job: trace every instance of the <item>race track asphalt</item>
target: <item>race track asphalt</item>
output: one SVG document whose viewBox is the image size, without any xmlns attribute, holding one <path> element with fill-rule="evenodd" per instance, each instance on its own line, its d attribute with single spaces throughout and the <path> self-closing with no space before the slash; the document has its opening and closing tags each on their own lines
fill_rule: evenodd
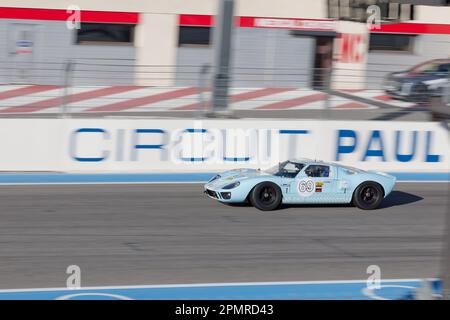
<svg viewBox="0 0 450 320">
<path fill-rule="evenodd" d="M 75 264 L 81 268 L 81 286 L 87 286 L 225 282 L 336 280 L 367 279 L 366 269 L 370 265 L 379 265 L 382 278 L 417 278 L 438 276 L 445 213 L 447 209 L 448 183 L 399 183 L 393 193 L 378 210 L 364 211 L 348 206 L 331 206 L 285 207 L 275 212 L 262 212 L 248 206 L 232 206 L 221 204 L 204 196 L 200 184 L 104 185 L 52 185 L 0 186 L 0 288 L 64 287 L 66 283 L 66 267 Z"/>
</svg>

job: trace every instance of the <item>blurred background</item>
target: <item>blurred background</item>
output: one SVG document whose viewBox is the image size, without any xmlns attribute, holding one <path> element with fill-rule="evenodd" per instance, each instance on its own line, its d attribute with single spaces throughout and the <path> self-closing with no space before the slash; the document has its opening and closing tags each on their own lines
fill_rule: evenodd
<svg viewBox="0 0 450 320">
<path fill-rule="evenodd" d="M 94 0 L 0 0 L 0 119 L 0 134 L 0 192 L 2 199 L 0 234 L 0 288 L 64 286 L 67 265 L 77 264 L 83 268 L 83 285 L 151 284 L 225 282 L 365 279 L 368 265 L 381 265 L 384 278 L 399 279 L 438 277 L 444 280 L 445 297 L 450 297 L 450 218 L 447 218 L 447 237 L 443 241 L 445 215 L 448 211 L 448 132 L 442 128 L 450 116 L 450 0 L 150 0 L 128 1 Z M 331 207 L 284 208 L 279 215 L 257 215 L 245 206 L 229 207 L 208 201 L 197 184 L 215 175 L 216 168 L 190 155 L 183 165 L 173 165 L 163 154 L 178 142 L 159 140 L 180 125 L 188 133 L 204 133 L 191 127 L 200 121 L 212 128 L 222 121 L 195 120 L 208 117 L 245 118 L 221 122 L 222 127 L 249 126 L 278 129 L 294 135 L 311 131 L 313 147 L 327 152 L 327 160 L 335 161 L 341 147 L 357 167 L 363 164 L 398 176 L 397 191 L 373 214 L 363 214 L 349 206 Z M 340 288 L 325 288 L 320 298 L 373 298 L 373 292 L 362 296 L 360 285 L 348 292 Z M 336 147 L 336 131 L 353 144 Z M 245 159 L 228 163 L 237 167 L 248 165 Z M 290 137 L 285 151 L 300 143 Z M 418 288 L 421 282 L 417 280 L 402 289 Z M 137 140 L 137 134 L 149 134 L 145 143 Z M 188 169 L 205 173 L 193 179 Z M 307 294 L 287 298 L 318 298 Z M 405 292 L 392 294 L 394 298 L 405 297 Z M 317 121 L 286 121 L 290 119 L 312 119 Z"/>
<path fill-rule="evenodd" d="M 17 1 L 2 0 L 0 10 L 0 114 L 8 114 L 134 112 L 210 111 L 215 108 L 232 110 L 240 117 L 259 109 L 259 115 L 285 115 L 300 117 L 325 117 L 323 110 L 341 110 L 339 118 L 427 120 L 442 117 L 442 105 L 436 117 L 431 112 L 430 101 L 445 92 L 450 66 L 450 1 L 438 0 L 404 1 L 364 0 L 306 0 L 254 1 L 246 0 L 224 1 L 172 1 L 160 0 L 112 3 L 104 0 L 84 1 Z M 228 29 L 221 24 L 217 29 L 227 33 L 215 32 L 215 15 L 223 16 L 222 3 L 232 4 L 224 18 L 233 20 Z M 214 47 L 215 40 L 228 45 Z M 216 81 L 221 76 L 225 81 Z"/>
</svg>

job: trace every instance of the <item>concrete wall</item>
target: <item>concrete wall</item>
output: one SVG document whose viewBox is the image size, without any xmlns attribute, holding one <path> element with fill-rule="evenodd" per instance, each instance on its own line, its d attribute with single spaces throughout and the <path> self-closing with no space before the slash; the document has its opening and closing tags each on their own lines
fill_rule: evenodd
<svg viewBox="0 0 450 320">
<path fill-rule="evenodd" d="M 6 64 L 5 62 L 7 58 L 8 54 L 8 52 L 6 46 L 7 32 L 4 20 L 0 20 L 0 84 L 5 83 L 7 78 L 10 71 L 6 69 Z"/>
<path fill-rule="evenodd" d="M 450 24 L 450 7 L 423 6 L 415 6 L 415 22 L 429 23 L 442 24 Z"/>
<path fill-rule="evenodd" d="M 217 6 L 218 0 L 158 0 L 136 1 L 87 0 L 77 0 L 76 4 L 83 10 L 114 11 L 168 14 L 215 14 L 217 11 Z M 276 1 L 270 0 L 235 0 L 236 4 L 236 15 L 245 16 L 289 17 L 316 18 L 323 18 L 326 14 L 326 0 L 280 0 Z M 40 8 L 57 9 L 66 9 L 69 5 L 74 4 L 74 0 L 2 0 L 1 6 L 8 7 Z"/>
<path fill-rule="evenodd" d="M 134 82 L 135 48 L 131 45 L 81 45 L 75 43 L 76 31 L 67 29 L 64 21 L 22 20 L 13 20 L 1 19 L 0 24 L 0 83 L 15 83 L 62 84 L 64 80 L 62 69 L 67 61 L 71 60 L 76 63 L 74 75 L 74 84 L 81 85 L 101 85 L 130 84 Z M 21 62 L 21 58 L 16 54 L 11 54 L 10 48 L 12 39 L 9 35 L 16 24 L 34 26 L 34 38 L 32 58 L 34 63 L 30 64 Z M 27 72 L 23 77 L 16 73 Z"/>
<path fill-rule="evenodd" d="M 112 74 L 96 73 L 93 67 L 83 66 L 76 79 L 79 84 L 93 84 L 96 82 L 86 79 L 99 77 L 102 83 L 117 84 L 127 84 L 133 80 L 130 74 L 132 68 L 120 67 L 125 64 L 135 64 L 144 67 L 136 67 L 136 85 L 174 85 L 174 67 L 175 63 L 193 65 L 196 73 L 199 65 L 209 61 L 211 55 L 208 48 L 180 48 L 177 54 L 178 26 L 177 22 L 178 14 L 199 14 L 214 15 L 217 11 L 218 0 L 188 0 L 117 1 L 103 0 L 79 0 L 76 4 L 83 10 L 141 12 L 139 24 L 136 28 L 135 49 L 131 47 L 115 46 L 99 46 L 73 45 L 73 35 L 61 24 L 65 22 L 50 22 L 32 21 L 42 26 L 46 38 L 53 41 L 39 41 L 49 61 L 60 62 L 73 56 L 80 60 L 100 63 L 96 59 L 105 59 L 106 63 L 111 64 Z M 252 30 L 240 30 L 237 34 L 236 66 L 279 67 L 305 67 L 305 62 L 310 60 L 310 40 L 294 40 L 288 35 L 288 31 Z M 276 2 L 268 0 L 235 0 L 235 15 L 244 16 L 322 18 L 326 17 L 326 1 L 293 0 L 280 0 Z M 61 9 L 66 9 L 74 1 L 58 0 L 38 0 L 32 2 L 23 0 L 3 0 L 0 6 L 11 7 Z M 253 85 L 262 78 L 258 76 L 245 76 L 239 85 Z M 177 84 L 197 84 L 197 74 L 193 74 L 196 80 L 191 81 L 192 75 L 185 75 L 190 79 L 177 81 Z M 265 75 L 263 81 L 272 82 L 277 80 L 277 76 Z M 292 86 L 294 82 L 301 83 L 307 80 L 304 76 L 287 84 Z M 277 44 L 278 48 L 264 47 L 268 42 Z M 56 73 L 52 74 L 53 82 L 62 81 L 56 79 Z M 255 39 L 250 35 L 253 31 L 255 35 Z M 274 61 L 275 56 L 282 61 Z M 43 59 L 35 57 L 35 61 Z M 251 48 L 250 42 L 256 47 Z"/>
<path fill-rule="evenodd" d="M 138 12 L 143 11 L 145 3 L 151 2 L 155 2 L 154 0 L 150 1 L 122 1 L 100 0 L 79 0 L 75 1 L 67 0 L 36 0 L 32 1 L 26 0 L 1 0 L 1 7 L 33 8 L 54 9 L 66 9 L 70 5 L 76 4 L 78 6 L 83 10 L 113 11 L 117 11 Z"/>
<path fill-rule="evenodd" d="M 78 0 L 77 5 L 83 10 L 140 12 L 140 23 L 136 28 L 136 37 L 135 46 L 85 45 L 74 45 L 73 40 L 74 33 L 63 26 L 66 22 L 30 20 L 24 23 L 36 24 L 39 31 L 33 60 L 59 64 L 69 59 L 75 59 L 79 62 L 107 64 L 111 72 L 100 71 L 94 67 L 80 65 L 77 72 L 76 84 L 128 84 L 133 83 L 134 64 L 147 66 L 138 68 L 135 83 L 143 85 L 173 85 L 175 76 L 173 65 L 177 64 L 176 72 L 177 84 L 197 84 L 199 66 L 212 60 L 211 48 L 197 47 L 177 47 L 178 32 L 177 14 L 216 14 L 218 0 L 162 0 L 140 1 Z M 311 49 L 312 39 L 294 39 L 287 30 L 252 29 L 246 30 L 242 28 L 236 31 L 236 51 L 233 59 L 235 67 L 294 68 L 303 69 L 311 64 Z M 368 56 L 368 87 L 378 88 L 383 76 L 389 71 L 400 70 L 431 58 L 450 56 L 450 35 L 421 35 L 416 38 L 413 52 L 409 53 L 370 52 Z M 293 0 L 236 0 L 235 15 L 246 16 L 301 18 L 326 18 L 327 1 Z M 294 75 L 292 81 L 287 81 L 287 75 L 269 75 L 267 71 L 263 76 L 235 76 L 235 85 L 246 86 L 256 86 L 257 82 L 266 85 L 278 84 L 302 86 L 310 76 Z M 415 6 L 416 22 L 435 23 L 450 23 L 450 7 Z M 11 78 L 10 71 L 12 60 L 4 48 L 8 33 L 8 24 L 12 22 L 24 22 L 20 20 L 0 20 L 0 82 L 9 82 Z M 0 6 L 9 7 L 65 9 L 74 2 L 70 0 L 2 0 Z M 32 75 L 33 81 L 43 83 L 59 84 L 62 80 L 60 66 L 56 70 L 40 71 Z M 46 63 L 39 68 L 49 68 Z"/>
<path fill-rule="evenodd" d="M 247 120 L 207 120 L 201 121 L 190 119 L 102 119 L 0 119 L 0 148 L 2 152 L 0 167 L 2 171 L 48 171 L 97 173 L 102 172 L 130 173 L 135 172 L 214 172 L 237 168 L 266 168 L 286 159 L 307 157 L 327 161 L 338 161 L 364 169 L 392 172 L 448 172 L 450 155 L 449 136 L 446 130 L 437 123 L 425 122 L 341 121 L 283 120 L 269 119 Z M 282 133 L 283 131 L 304 129 L 306 133 L 300 136 Z M 186 128 L 207 129 L 201 133 L 187 133 Z M 143 128 L 158 129 L 153 133 L 138 131 Z M 143 145 L 164 147 L 143 149 L 138 147 Z M 193 161 L 201 157 L 206 159 L 202 161 Z M 369 154 L 375 150 L 377 155 Z"/>
<path fill-rule="evenodd" d="M 236 87 L 262 87 L 279 86 L 304 87 L 310 84 L 309 68 L 313 65 L 313 52 L 315 41 L 312 37 L 300 37 L 291 35 L 289 30 L 247 28 L 237 28 L 234 32 L 235 49 L 232 55 L 233 72 L 232 77 L 232 85 Z M 195 47 L 178 47 L 177 62 L 177 85 L 196 85 L 198 81 L 198 72 L 203 64 L 212 64 L 213 53 L 211 46 L 199 46 Z"/>
<path fill-rule="evenodd" d="M 160 85 L 169 86 L 174 84 L 174 77 L 178 39 L 178 15 L 172 14 L 142 14 L 140 17 L 140 22 L 135 31 L 136 62 L 137 68 L 136 83 L 140 85 Z"/>
</svg>

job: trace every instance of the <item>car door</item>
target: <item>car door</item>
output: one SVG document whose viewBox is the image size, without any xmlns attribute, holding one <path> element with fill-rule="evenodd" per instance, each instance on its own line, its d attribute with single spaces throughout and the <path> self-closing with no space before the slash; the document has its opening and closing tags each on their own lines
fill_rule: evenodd
<svg viewBox="0 0 450 320">
<path fill-rule="evenodd" d="M 310 164 L 303 169 L 298 175 L 296 179 L 297 185 L 297 192 L 301 202 L 306 203 L 331 203 L 340 202 L 336 194 L 338 187 L 337 171 L 335 167 L 327 164 Z"/>
</svg>

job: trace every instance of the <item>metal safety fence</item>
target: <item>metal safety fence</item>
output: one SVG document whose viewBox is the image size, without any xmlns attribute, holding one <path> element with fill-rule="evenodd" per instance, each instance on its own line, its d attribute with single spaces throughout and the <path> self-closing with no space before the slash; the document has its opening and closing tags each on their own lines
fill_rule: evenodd
<svg viewBox="0 0 450 320">
<path fill-rule="evenodd" d="M 136 65 L 133 60 L 84 60 L 80 59 L 61 62 L 46 61 L 13 63 L 0 62 L 0 114 L 31 113 L 41 112 L 59 114 L 102 111 L 130 111 L 141 112 L 164 111 L 198 111 L 198 115 L 209 112 L 213 107 L 211 101 L 211 90 L 214 68 L 209 64 L 195 65 Z M 427 94 L 425 101 L 410 99 L 394 100 L 386 92 L 387 77 L 391 72 L 408 69 L 409 65 L 369 64 L 363 69 L 323 68 L 264 68 L 235 66 L 230 69 L 230 86 L 227 97 L 231 110 L 324 110 L 369 110 L 396 108 L 402 112 L 414 110 L 423 110 L 423 105 L 437 100 L 442 101 L 448 93 L 448 84 L 442 83 L 440 94 Z M 441 115 L 448 105 L 440 103 Z"/>
</svg>

